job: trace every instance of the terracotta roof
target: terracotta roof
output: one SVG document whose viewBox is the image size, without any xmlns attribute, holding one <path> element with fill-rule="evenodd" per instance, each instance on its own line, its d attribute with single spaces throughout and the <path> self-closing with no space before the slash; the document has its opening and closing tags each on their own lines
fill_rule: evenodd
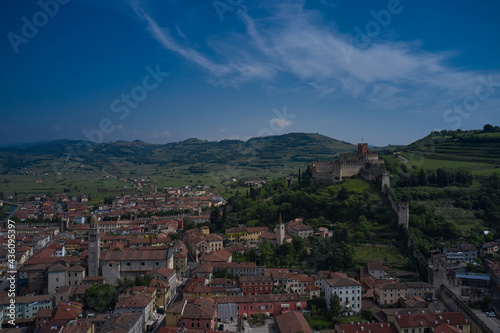
<svg viewBox="0 0 500 333">
<path fill-rule="evenodd" d="M 214 267 L 213 266 L 211 263 L 204 263 L 195 268 L 192 272 L 193 274 L 200 273 L 209 273 L 213 272 Z"/>
<path fill-rule="evenodd" d="M 174 304 L 171 309 L 170 309 L 165 312 L 169 313 L 180 313 L 182 318 L 199 319 L 214 319 L 217 314 L 217 305 L 215 301 L 212 297 L 205 297 L 201 298 L 193 298 L 185 299 L 181 301 Z"/>
<path fill-rule="evenodd" d="M 232 255 L 231 252 L 228 251 L 224 249 L 221 250 L 203 254 L 200 258 L 199 260 L 205 262 L 228 262 Z"/>
<path fill-rule="evenodd" d="M 459 328 L 446 324 L 440 324 L 434 328 L 433 333 L 465 333 L 464 331 Z"/>
<path fill-rule="evenodd" d="M 152 271 L 147 272 L 148 275 L 151 275 L 156 274 L 161 275 L 167 278 L 170 278 L 174 273 L 175 275 L 176 271 L 177 270 L 164 267 L 160 267 L 162 268 L 157 268 L 150 270 Z"/>
<path fill-rule="evenodd" d="M 131 327 L 135 325 L 139 321 L 141 317 L 141 313 L 125 313 L 118 316 L 114 316 L 109 319 L 99 328 L 98 332 L 103 333 L 126 333 L 130 332 Z"/>
<path fill-rule="evenodd" d="M 167 257 L 167 250 L 151 250 L 147 251 L 102 251 L 101 256 L 101 260 L 110 261 L 119 261 L 150 260 L 165 260 Z"/>
<path fill-rule="evenodd" d="M 442 323 L 453 325 L 468 325 L 470 324 L 463 314 L 458 312 L 448 312 L 446 313 L 423 313 L 404 315 L 395 315 L 394 317 L 396 321 L 401 328 L 422 327 L 435 327 Z"/>
<path fill-rule="evenodd" d="M 243 283 L 252 283 L 261 282 L 268 283 L 272 283 L 272 279 L 270 276 L 262 275 L 261 276 L 257 275 L 258 276 L 240 276 L 239 279 L 240 284 Z"/>
<path fill-rule="evenodd" d="M 361 284 L 357 281 L 351 278 L 341 278 L 337 279 L 329 279 L 325 280 L 330 286 L 335 287 L 354 286 L 361 286 Z"/>
<path fill-rule="evenodd" d="M 301 299 L 299 295 L 294 293 L 287 293 L 285 294 L 274 294 L 252 295 L 238 295 L 222 296 L 214 297 L 214 299 L 218 304 L 237 303 L 260 302 L 279 302 L 300 301 Z"/>
<path fill-rule="evenodd" d="M 360 324 L 340 324 L 339 327 L 340 331 L 346 333 L 357 333 L 361 332 L 382 333 L 398 333 L 396 326 L 390 323 L 362 323 Z"/>
<path fill-rule="evenodd" d="M 79 265 L 73 265 L 75 266 L 71 266 L 68 270 L 68 272 L 76 272 L 85 271 L 85 268 Z"/>
<path fill-rule="evenodd" d="M 368 262 L 367 266 L 369 271 L 375 270 L 379 270 L 388 271 L 388 267 L 387 267 L 381 264 L 383 263 L 377 262 Z"/>
<path fill-rule="evenodd" d="M 122 308 L 144 308 L 148 306 L 153 300 L 152 298 L 145 295 L 133 295 L 124 298 L 118 301 L 115 307 L 115 309 Z"/>
<path fill-rule="evenodd" d="M 152 279 L 150 285 L 150 287 L 155 288 L 169 288 L 169 285 L 167 281 L 156 279 Z"/>
<path fill-rule="evenodd" d="M 32 296 L 19 296 L 15 297 L 15 299 L 16 303 L 21 304 L 21 303 L 26 304 L 24 303 L 43 302 L 52 300 L 52 295 L 34 295 Z"/>
<path fill-rule="evenodd" d="M 61 302 L 60 302 L 58 307 L 54 315 L 53 319 L 56 320 L 73 320 L 77 318 L 79 314 L 83 313 L 82 307 L 71 303 Z"/>
<path fill-rule="evenodd" d="M 296 311 L 291 311 L 284 314 L 280 315 L 276 317 L 276 321 L 279 327 L 279 331 L 282 333 L 296 333 L 294 332 L 312 333 L 312 331 L 303 315 Z"/>
<path fill-rule="evenodd" d="M 263 232 L 263 233 L 259 235 L 259 238 L 274 240 L 276 239 L 276 233 L 268 232 Z"/>
</svg>

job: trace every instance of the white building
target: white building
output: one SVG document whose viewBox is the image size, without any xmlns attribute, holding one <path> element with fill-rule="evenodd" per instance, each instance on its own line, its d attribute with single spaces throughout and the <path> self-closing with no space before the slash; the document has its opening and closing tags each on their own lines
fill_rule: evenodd
<svg viewBox="0 0 500 333">
<path fill-rule="evenodd" d="M 339 298 L 342 315 L 353 315 L 361 312 L 361 284 L 357 281 L 351 278 L 341 278 L 337 279 L 329 279 L 325 280 L 325 296 L 328 309 L 330 309 L 330 299 L 332 294 L 337 294 Z"/>
<path fill-rule="evenodd" d="M 32 296 L 23 296 L 15 297 L 15 307 L 16 319 L 23 319 L 32 318 L 36 316 L 37 312 L 41 309 L 46 309 L 53 308 L 53 295 L 34 295 Z M 9 313 L 8 307 L 10 304 L 10 302 L 1 302 L 4 304 L 0 304 L 0 307 L 3 308 L 4 317 L 7 317 L 6 313 Z"/>
<path fill-rule="evenodd" d="M 455 247 L 451 248 L 444 248 L 443 253 L 446 257 L 447 262 L 461 262 L 470 263 L 474 262 L 478 255 L 478 249 L 474 245 L 464 244 L 460 244 Z"/>
</svg>

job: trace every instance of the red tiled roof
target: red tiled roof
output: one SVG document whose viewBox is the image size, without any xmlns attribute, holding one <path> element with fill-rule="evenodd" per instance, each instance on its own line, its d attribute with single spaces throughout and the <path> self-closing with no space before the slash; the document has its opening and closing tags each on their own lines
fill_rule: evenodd
<svg viewBox="0 0 500 333">
<path fill-rule="evenodd" d="M 312 333 L 312 331 L 303 315 L 296 311 L 291 311 L 284 314 L 280 315 L 276 317 L 276 321 L 279 327 L 280 333 L 296 333 L 294 332 Z"/>
<path fill-rule="evenodd" d="M 395 315 L 394 317 L 398 324 L 401 328 L 422 327 L 434 327 L 438 325 L 443 323 L 453 325 L 468 325 L 470 324 L 463 314 L 458 312 L 449 312 L 445 313 L 424 313 L 404 315 Z"/>
<path fill-rule="evenodd" d="M 362 323 L 360 324 L 340 324 L 339 327 L 340 331 L 346 333 L 357 333 L 361 332 L 382 333 L 398 333 L 396 326 L 390 323 Z"/>
<path fill-rule="evenodd" d="M 152 298 L 145 295 L 131 295 L 133 296 L 126 297 L 118 301 L 115 307 L 116 308 L 144 308 L 148 306 L 153 300 Z"/>
</svg>

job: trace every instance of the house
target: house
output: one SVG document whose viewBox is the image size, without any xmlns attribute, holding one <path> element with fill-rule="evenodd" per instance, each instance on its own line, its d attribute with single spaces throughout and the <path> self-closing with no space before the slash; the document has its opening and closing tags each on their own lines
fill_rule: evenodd
<svg viewBox="0 0 500 333">
<path fill-rule="evenodd" d="M 443 248 L 443 253 L 446 257 L 447 262 L 452 263 L 457 262 L 461 262 L 470 263 L 474 262 L 477 257 L 478 259 L 478 249 L 474 245 L 468 244 L 459 244 L 454 247 L 448 248 Z"/>
<path fill-rule="evenodd" d="M 382 279 L 386 279 L 388 274 L 389 268 L 383 265 L 379 262 L 368 262 L 367 266 L 368 272 L 368 273 L 373 279 L 377 280 Z"/>
<path fill-rule="evenodd" d="M 261 234 L 270 230 L 266 227 L 236 227 L 227 229 L 224 235 L 229 241 L 246 242 L 257 242 Z"/>
<path fill-rule="evenodd" d="M 304 239 L 313 234 L 313 230 L 311 226 L 305 225 L 302 218 L 297 218 L 285 224 L 285 228 L 286 234 L 292 237 L 296 236 L 300 237 Z"/>
<path fill-rule="evenodd" d="M 193 298 L 185 299 L 174 304 L 171 308 L 166 311 L 166 327 L 180 327 L 187 329 L 211 330 L 215 329 L 217 314 L 217 305 L 214 299 L 210 297 L 206 297 L 202 298 Z"/>
<path fill-rule="evenodd" d="M 69 287 L 70 286 L 79 286 L 85 278 L 85 268 L 79 265 L 74 265 L 67 270 Z"/>
<path fill-rule="evenodd" d="M 134 313 L 140 313 L 142 318 L 143 331 L 145 331 L 149 321 L 151 320 L 153 313 L 154 305 L 154 299 L 145 295 L 132 295 L 121 299 L 116 303 L 115 308 L 115 314 Z"/>
<path fill-rule="evenodd" d="M 482 245 L 482 253 L 493 254 L 498 253 L 498 252 L 500 248 L 500 242 L 494 241 L 490 242 L 489 242 Z"/>
<path fill-rule="evenodd" d="M 201 229 L 193 229 L 186 231 L 185 239 L 188 250 L 192 256 L 197 261 L 203 254 L 223 249 L 223 237 L 213 234 L 207 234 L 207 229 L 199 228 Z"/>
<path fill-rule="evenodd" d="M 214 297 L 217 304 L 218 312 L 218 317 L 220 320 L 235 321 L 239 318 L 245 318 L 250 317 L 256 314 L 266 314 L 275 317 L 281 314 L 297 310 L 299 311 L 307 307 L 307 300 L 296 294 L 290 293 L 283 294 L 248 295 L 239 295 Z"/>
<path fill-rule="evenodd" d="M 152 279 L 149 287 L 154 289 L 156 290 L 155 297 L 155 304 L 158 310 L 164 311 L 167 307 L 168 303 L 171 298 L 170 296 L 169 298 L 170 291 L 170 287 L 167 281 L 156 279 Z"/>
<path fill-rule="evenodd" d="M 218 262 L 213 262 L 209 264 L 213 267 L 213 271 L 223 271 L 227 274 L 237 277 L 243 275 L 251 276 L 260 275 L 264 275 L 265 270 L 266 270 L 265 266 L 257 266 L 255 262 L 232 262 L 228 263 Z"/>
<path fill-rule="evenodd" d="M 54 304 L 52 295 L 34 295 L 32 296 L 21 296 L 15 297 L 15 311 L 16 319 L 33 319 L 33 323 L 37 312 L 41 309 L 49 309 L 53 308 Z M 10 301 L 6 296 L 5 299 L 0 299 L 0 308 L 3 308 L 4 313 L 8 313 L 8 309 L 6 308 L 10 305 Z"/>
<path fill-rule="evenodd" d="M 119 315 L 114 315 L 110 318 L 107 319 L 97 332 L 104 333 L 112 332 L 115 333 L 142 333 L 144 325 L 143 320 L 141 313 L 126 313 Z"/>
<path fill-rule="evenodd" d="M 242 291 L 244 295 L 258 295 L 269 294 L 272 292 L 274 284 L 271 276 L 261 275 L 255 276 L 239 276 L 239 284 Z"/>
<path fill-rule="evenodd" d="M 166 282 L 168 286 L 169 291 L 167 297 L 167 302 L 170 302 L 177 294 L 177 274 L 175 269 L 162 267 L 160 268 L 156 268 L 148 272 L 147 275 L 151 276 L 153 279 L 157 279 Z"/>
<path fill-rule="evenodd" d="M 393 280 L 379 280 L 375 282 L 375 287 L 373 291 L 375 301 L 382 305 L 394 305 L 399 303 L 400 298 L 407 299 L 409 296 L 409 287 L 404 283 L 397 283 Z"/>
<path fill-rule="evenodd" d="M 361 312 L 361 284 L 357 281 L 351 278 L 345 277 L 341 277 L 334 279 L 329 279 L 325 280 L 325 297 L 328 309 L 330 309 L 330 299 L 333 294 L 335 294 L 339 297 L 341 312 L 345 315 L 352 315 Z"/>
</svg>

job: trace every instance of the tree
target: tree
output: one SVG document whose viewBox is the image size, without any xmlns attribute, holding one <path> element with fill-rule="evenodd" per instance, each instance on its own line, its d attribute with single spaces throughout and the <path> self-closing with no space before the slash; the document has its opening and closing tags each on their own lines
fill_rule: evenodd
<svg viewBox="0 0 500 333">
<path fill-rule="evenodd" d="M 303 238 L 296 236 L 295 235 L 292 239 L 292 243 L 295 250 L 295 253 L 300 253 L 305 247 L 305 242 Z"/>
<path fill-rule="evenodd" d="M 349 198 L 349 194 L 347 189 L 344 187 L 342 187 L 340 191 L 339 191 L 337 195 L 337 200 L 341 202 L 342 202 L 348 199 Z"/>
<path fill-rule="evenodd" d="M 492 132 L 493 130 L 493 126 L 490 124 L 485 124 L 483 127 L 484 132 Z"/>
<path fill-rule="evenodd" d="M 114 309 L 114 307 L 118 299 L 118 294 L 117 290 L 114 286 L 105 284 L 106 285 L 94 286 L 90 287 L 85 291 L 85 295 L 83 301 L 85 307 L 93 310 L 97 312 L 104 312 L 110 309 Z"/>
<path fill-rule="evenodd" d="M 270 265 L 270 263 L 274 255 L 274 251 L 273 251 L 269 242 L 267 239 L 264 239 L 262 243 L 259 248 L 260 254 L 259 258 L 260 262 L 260 264 L 266 266 Z"/>
<path fill-rule="evenodd" d="M 331 320 L 333 324 L 336 324 L 340 322 L 341 309 L 340 304 L 340 300 L 337 294 L 332 294 L 330 297 L 330 309 L 328 313 L 328 316 L 330 320 Z"/>
<path fill-rule="evenodd" d="M 421 169 L 418 175 L 418 184 L 422 186 L 428 185 L 427 184 L 427 177 L 425 172 L 424 169 Z"/>
<path fill-rule="evenodd" d="M 220 225 L 220 221 L 221 217 L 220 214 L 220 210 L 218 206 L 217 206 L 211 211 L 210 216 L 210 221 L 211 225 L 212 225 L 218 229 L 219 229 Z"/>
</svg>

